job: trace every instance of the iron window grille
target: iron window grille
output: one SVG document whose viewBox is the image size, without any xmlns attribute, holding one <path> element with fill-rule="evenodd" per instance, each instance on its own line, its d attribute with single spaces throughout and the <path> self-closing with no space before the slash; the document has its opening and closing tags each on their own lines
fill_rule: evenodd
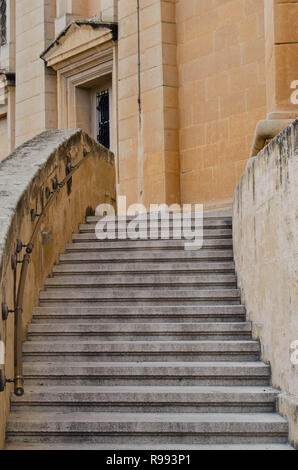
<svg viewBox="0 0 298 470">
<path fill-rule="evenodd" d="M 0 0 L 0 44 L 1 46 L 6 44 L 7 40 L 7 4 L 6 0 Z"/>
<path fill-rule="evenodd" d="M 106 91 L 100 92 L 97 96 L 97 102 L 98 124 L 98 133 L 97 138 L 98 142 L 104 146 L 109 149 L 110 147 L 110 121 L 109 98 L 109 90 L 104 90 Z"/>
</svg>

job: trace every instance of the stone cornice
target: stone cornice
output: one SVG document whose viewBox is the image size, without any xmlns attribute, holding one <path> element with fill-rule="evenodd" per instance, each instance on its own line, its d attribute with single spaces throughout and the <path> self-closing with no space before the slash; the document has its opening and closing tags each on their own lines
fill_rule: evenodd
<svg viewBox="0 0 298 470">
<path fill-rule="evenodd" d="M 105 23 L 94 20 L 88 20 L 84 21 L 74 21 L 67 26 L 48 47 L 44 50 L 40 56 L 46 63 L 49 66 L 54 66 L 56 63 L 61 62 L 66 59 L 71 55 L 79 54 L 83 51 L 109 41 L 116 41 L 118 37 L 118 25 L 115 23 Z M 86 26 L 89 30 L 89 26 L 93 30 L 98 30 L 99 34 L 91 34 L 85 39 L 82 37 L 79 42 L 69 49 L 67 51 L 63 50 L 63 45 L 67 39 L 78 31 L 85 29 L 86 31 Z"/>
</svg>

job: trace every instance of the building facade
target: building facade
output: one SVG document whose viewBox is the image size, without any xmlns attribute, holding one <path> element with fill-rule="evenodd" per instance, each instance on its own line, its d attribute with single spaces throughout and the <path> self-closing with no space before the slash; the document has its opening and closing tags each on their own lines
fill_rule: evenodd
<svg viewBox="0 0 298 470">
<path fill-rule="evenodd" d="M 117 195 L 127 196 L 127 204 L 204 204 L 205 209 L 233 209 L 218 227 L 219 238 L 209 231 L 206 246 L 217 247 L 203 253 L 197 275 L 215 274 L 206 298 L 198 293 L 199 302 L 214 298 L 215 311 L 227 297 L 232 307 L 241 308 L 241 320 L 245 311 L 253 339 L 259 342 L 266 371 L 259 382 L 260 369 L 253 366 L 252 384 L 265 386 L 269 363 L 272 369 L 271 384 L 282 393 L 272 403 L 289 422 L 289 441 L 298 447 L 297 296 L 298 254 L 297 250 L 298 150 L 298 0 L 0 0 L 0 160 L 6 159 L 0 166 L 0 285 L 2 314 L 0 318 L 0 450 L 4 446 L 6 430 L 13 435 L 15 428 L 9 428 L 10 394 L 24 380 L 16 365 L 22 364 L 21 346 L 35 306 L 48 297 L 40 296 L 60 258 L 65 249 L 76 255 L 71 239 L 92 242 L 93 230 L 76 234 L 79 224 L 85 219 L 93 221 L 98 202 L 116 206 Z M 118 293 L 112 278 L 109 285 L 120 309 L 125 308 L 126 270 L 120 265 L 123 276 Z M 163 240 L 160 246 L 175 266 L 183 250 L 164 250 Z M 190 276 L 183 286 L 176 271 L 184 309 L 186 285 L 191 282 L 191 299 L 195 288 Z M 209 211 L 211 232 L 226 211 Z M 159 285 L 145 279 L 145 301 Z M 125 245 L 123 259 L 140 261 L 140 248 L 136 259 Z M 85 307 L 86 293 L 77 288 L 77 299 Z M 223 285 L 229 288 L 234 285 L 231 299 L 222 294 Z M 111 263 L 118 263 L 119 251 L 112 247 Z M 159 275 L 157 257 L 152 254 L 153 271 Z M 87 262 L 87 274 L 94 275 L 89 268 L 89 252 L 80 261 Z M 136 290 L 145 271 L 140 270 L 135 282 Z M 224 283 L 219 277 L 230 276 L 230 268 L 234 277 Z M 50 368 L 46 365 L 41 372 L 42 381 Z M 139 306 L 139 298 L 133 294 L 133 305 Z M 241 366 L 238 377 L 247 379 Z M 64 370 L 60 376 L 64 384 L 67 374 Z M 55 317 L 53 326 L 61 337 Z M 104 287 L 96 280 L 96 290 Z M 219 266 L 225 259 L 230 266 Z M 269 430 L 280 437 L 272 425 Z M 96 145 L 95 140 L 112 151 Z M 12 157 L 4 158 L 17 148 Z"/>
<path fill-rule="evenodd" d="M 202 203 L 209 208 L 230 206 L 237 183 L 245 168 L 254 142 L 271 137 L 297 116 L 298 102 L 298 1 L 273 0 L 139 0 L 0 0 L 1 28 L 0 68 L 1 72 L 0 137 L 0 158 L 4 157 L 16 147 L 44 130 L 51 129 L 82 128 L 114 152 L 117 163 L 117 194 L 126 195 L 129 203 Z M 261 119 L 264 126 L 256 126 Z"/>
</svg>

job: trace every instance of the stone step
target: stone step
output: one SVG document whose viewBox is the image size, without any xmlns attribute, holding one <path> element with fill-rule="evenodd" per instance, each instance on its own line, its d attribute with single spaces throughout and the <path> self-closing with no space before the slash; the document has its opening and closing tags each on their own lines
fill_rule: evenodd
<svg viewBox="0 0 298 470">
<path fill-rule="evenodd" d="M 194 220 L 202 217 L 204 221 L 219 220 L 223 220 L 232 221 L 232 211 L 204 211 L 203 214 L 199 212 L 185 213 L 174 213 L 149 212 L 137 215 L 138 220 L 145 220 L 150 221 L 150 224 L 156 220 L 167 219 L 171 220 L 179 218 L 184 218 L 188 220 Z M 119 215 L 117 216 L 88 216 L 86 219 L 87 223 L 93 223 L 103 219 L 116 222 L 126 220 L 130 222 L 137 219 L 135 215 Z"/>
<path fill-rule="evenodd" d="M 113 441 L 119 443 L 177 443 L 208 444 L 269 442 L 274 443 L 286 443 L 288 438 L 288 425 L 285 419 L 274 413 L 167 413 L 106 413 L 102 412 L 76 413 L 66 413 L 12 412 L 7 425 L 7 442 L 30 437 L 30 442 L 60 442 L 83 441 L 104 443 Z"/>
<path fill-rule="evenodd" d="M 235 266 L 233 262 L 211 262 L 213 263 L 207 262 L 185 262 L 141 263 L 117 262 L 116 260 L 112 263 L 92 263 L 84 264 L 80 263 L 76 264 L 61 264 L 53 267 L 53 275 L 87 275 L 111 275 L 122 274 L 140 274 L 144 275 L 153 274 L 169 274 L 173 275 L 190 274 L 196 275 L 197 274 L 207 273 L 218 274 L 220 273 L 235 274 Z"/>
<path fill-rule="evenodd" d="M 62 307 L 35 307 L 33 310 L 33 322 L 44 323 L 54 322 L 59 324 L 68 322 L 79 321 L 94 323 L 129 322 L 138 322 L 151 321 L 155 323 L 160 323 L 177 322 L 182 323 L 197 322 L 235 322 L 244 321 L 245 317 L 245 307 L 238 305 L 198 306 L 187 306 L 183 305 L 179 307 L 175 306 L 169 307 L 125 307 L 121 306 L 107 307 L 92 307 L 84 308 L 60 306 Z"/>
<path fill-rule="evenodd" d="M 184 241 L 186 239 L 182 231 L 178 230 L 171 227 L 169 231 L 168 236 L 165 230 L 161 234 L 161 229 L 143 228 L 141 226 L 139 230 L 140 234 L 140 238 L 147 236 L 143 233 L 146 232 L 149 240 L 155 237 L 158 239 L 166 239 L 170 240 L 176 238 L 177 240 L 181 239 L 181 233 Z M 205 240 L 210 239 L 232 239 L 232 229 L 223 229 L 211 230 L 205 229 L 203 232 L 203 236 Z M 74 243 L 89 242 L 96 241 L 100 241 L 97 236 L 95 232 L 91 233 L 83 230 L 83 232 L 78 234 L 73 234 L 72 239 Z M 111 238 L 113 233 L 114 235 L 115 230 L 108 227 L 106 231 Z M 121 238 L 118 238 L 118 229 L 116 232 L 116 241 L 121 241 Z M 123 229 L 119 228 L 119 234 L 125 232 L 124 227 Z M 137 244 L 141 239 L 136 239 Z M 129 237 L 126 238 L 129 240 Z"/>
<path fill-rule="evenodd" d="M 197 227 L 202 228 L 205 232 L 207 230 L 216 232 L 219 230 L 232 230 L 232 219 L 204 219 L 202 224 L 202 221 L 197 222 L 193 219 L 184 223 L 185 229 L 193 229 Z M 173 229 L 178 230 L 183 232 L 183 226 L 178 225 L 176 220 L 174 223 L 173 220 L 167 221 L 163 221 L 159 220 L 151 222 L 146 228 L 146 224 L 141 224 L 137 227 L 141 232 L 147 229 L 147 231 L 151 230 L 158 231 L 170 228 L 170 234 Z M 128 226 L 130 224 L 120 221 L 116 220 L 114 224 L 110 224 L 103 228 L 109 231 L 115 231 L 120 233 L 127 232 Z M 95 233 L 97 222 L 90 222 L 79 225 L 79 233 Z"/>
<path fill-rule="evenodd" d="M 156 250 L 167 250 L 171 251 L 176 250 L 185 251 L 185 240 L 123 240 L 125 241 L 116 240 L 101 241 L 99 240 L 94 242 L 90 241 L 91 242 L 72 243 L 66 244 L 66 252 L 74 252 L 78 253 L 85 252 L 94 252 L 121 251 L 128 252 L 133 251 Z M 220 249 L 226 249 L 230 250 L 233 246 L 232 239 L 204 239 L 199 249 L 213 250 Z"/>
<path fill-rule="evenodd" d="M 159 229 L 144 229 L 140 228 L 137 233 L 139 234 L 135 240 L 134 238 L 136 249 L 138 246 L 139 242 L 146 240 L 151 241 L 181 241 L 184 243 L 188 238 L 188 234 L 180 231 L 180 230 L 171 228 L 169 230 L 165 228 L 163 230 Z M 107 233 L 107 238 L 103 240 L 96 232 L 90 233 L 88 232 L 84 233 L 73 234 L 72 239 L 73 243 L 92 243 L 96 242 L 99 243 L 105 241 L 112 241 L 122 243 L 125 241 L 131 241 L 129 233 L 125 239 L 123 235 L 125 229 L 120 229 L 115 232 L 115 229 L 108 229 L 104 231 Z M 232 240 L 232 229 L 220 229 L 216 230 L 204 230 L 202 234 L 204 240 Z"/>
<path fill-rule="evenodd" d="M 84 385 L 102 385 L 117 386 L 124 385 L 163 386 L 172 385 L 185 386 L 189 385 L 218 386 L 268 386 L 270 377 L 270 367 L 260 361 L 240 362 L 180 362 L 176 361 L 166 362 L 109 362 L 81 362 L 65 363 L 63 357 L 63 362 L 24 362 L 25 386 L 33 386 Z"/>
<path fill-rule="evenodd" d="M 193 275 L 177 274 L 146 274 L 138 275 L 127 273 L 118 275 L 104 275 L 66 276 L 56 276 L 52 278 L 48 278 L 45 283 L 46 289 L 53 288 L 92 288 L 100 289 L 104 287 L 108 288 L 149 287 L 160 287 L 189 289 L 193 287 L 196 289 L 202 287 L 215 287 L 219 288 L 224 287 L 236 287 L 236 276 L 232 274 L 226 274 L 220 273 L 216 274 L 206 273 Z"/>
<path fill-rule="evenodd" d="M 13 443 L 7 443 L 4 450 L 9 451 L 19 451 L 23 450 L 28 451 L 32 450 L 57 451 L 71 451 L 69 450 L 84 451 L 109 450 L 113 451 L 117 450 L 126 451 L 140 451 L 140 445 L 126 444 L 113 444 L 109 443 L 103 444 L 89 443 L 80 443 L 76 442 L 72 443 L 31 443 L 14 441 Z M 192 451 L 293 451 L 294 449 L 288 444 L 272 444 L 268 443 L 258 444 L 250 444 L 245 443 L 241 444 L 209 444 L 204 445 L 196 444 L 179 444 L 179 450 Z M 141 444 L 141 449 L 150 451 L 155 450 L 166 451 L 168 450 L 177 451 L 177 444 L 168 444 L 166 443 L 161 445 L 155 444 Z"/>
<path fill-rule="evenodd" d="M 144 341 L 159 340 L 163 339 L 168 340 L 198 340 L 219 339 L 228 340 L 233 339 L 242 340 L 251 338 L 251 323 L 246 322 L 234 323 L 139 323 L 107 323 L 103 324 L 83 323 L 73 323 L 70 322 L 57 325 L 55 323 L 45 324 L 30 324 L 28 327 L 28 340 L 47 341 L 62 341 L 72 341 L 80 339 L 103 340 L 116 340 L 120 338 L 124 340 L 140 340 Z"/>
<path fill-rule="evenodd" d="M 159 263 L 172 261 L 173 262 L 196 262 L 205 261 L 212 262 L 233 261 L 233 251 L 228 249 L 224 250 L 202 250 L 188 251 L 180 249 L 182 250 L 162 250 L 158 251 L 154 250 L 149 250 L 145 251 L 141 250 L 129 251 L 87 252 L 73 252 L 60 255 L 60 263 L 96 263 L 115 262 L 120 263 L 121 261 L 134 263 L 138 261 L 139 263 L 150 262 L 159 262 Z"/>
<path fill-rule="evenodd" d="M 166 289 L 162 288 L 146 289 L 135 289 L 131 288 L 124 289 L 102 288 L 99 290 L 85 288 L 83 289 L 78 288 L 74 289 L 69 288 L 51 289 L 40 293 L 40 306 L 49 306 L 55 302 L 55 306 L 68 305 L 89 307 L 98 304 L 104 305 L 113 303 L 115 305 L 120 302 L 122 306 L 127 305 L 139 306 L 146 305 L 168 305 L 180 303 L 183 305 L 193 305 L 197 303 L 209 305 L 220 304 L 240 304 L 240 289 L 211 289 L 207 290 L 201 289 L 191 290 L 181 289 Z"/>
<path fill-rule="evenodd" d="M 117 412 L 186 412 L 197 413 L 201 412 L 222 413 L 238 412 L 243 413 L 251 412 L 255 413 L 262 412 L 271 412 L 275 410 L 275 403 L 279 392 L 270 387 L 198 387 L 170 386 L 164 387 L 158 386 L 146 387 L 142 386 L 96 387 L 88 387 L 62 386 L 60 387 L 29 387 L 23 397 L 11 396 L 12 411 L 54 411 L 77 412 L 87 411 L 91 412 L 106 411 Z"/>
<path fill-rule="evenodd" d="M 122 341 L 84 341 L 65 341 L 61 342 L 57 341 L 27 341 L 23 346 L 23 357 L 25 362 L 43 362 L 48 361 L 55 362 L 60 362 L 62 357 L 65 362 L 84 361 L 96 361 L 100 360 L 109 362 L 114 361 L 120 362 L 141 361 L 200 361 L 253 361 L 258 359 L 260 351 L 259 343 L 255 341 L 240 340 L 194 341 L 189 340 L 185 341 Z"/>
<path fill-rule="evenodd" d="M 215 212 L 204 214 L 204 248 L 193 251 L 185 249 L 185 240 L 171 239 L 175 234 L 174 221 L 152 223 L 157 239 L 122 240 L 127 226 L 117 217 L 118 239 L 101 241 L 96 238 L 95 229 L 98 217 L 89 217 L 60 257 L 61 264 L 53 268 L 53 276 L 45 282 L 45 291 L 40 293 L 40 307 L 33 309 L 33 322 L 28 328 L 28 339 L 23 346 L 25 396 L 11 398 L 12 409 L 7 428 L 7 449 L 27 447 L 63 449 L 124 449 L 135 448 L 186 449 L 241 448 L 288 449 L 288 424 L 275 411 L 278 392 L 270 386 L 270 367 L 260 361 L 260 344 L 252 340 L 251 323 L 245 321 L 245 311 L 236 282 L 233 254 L 231 213 Z M 189 228 L 194 227 L 194 213 L 189 222 Z M 144 223 L 139 238 L 146 236 Z M 169 225 L 168 235 L 162 229 Z"/>
</svg>

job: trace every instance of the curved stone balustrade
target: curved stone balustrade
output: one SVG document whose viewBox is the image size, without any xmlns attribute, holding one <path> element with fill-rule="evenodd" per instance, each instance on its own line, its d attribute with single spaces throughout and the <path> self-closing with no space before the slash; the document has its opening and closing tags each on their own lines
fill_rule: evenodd
<svg viewBox="0 0 298 470">
<path fill-rule="evenodd" d="M 71 241 L 72 235 L 87 214 L 91 215 L 98 205 L 104 202 L 114 204 L 116 199 L 114 158 L 113 154 L 97 143 L 81 130 L 67 130 L 63 131 L 46 131 L 19 147 L 0 164 L 0 260 L 0 303 L 6 303 L 10 310 L 14 310 L 16 290 L 18 286 L 21 267 L 18 263 L 16 281 L 11 264 L 11 258 L 16 252 L 17 239 L 21 240 L 24 245 L 28 243 L 35 231 L 34 247 L 30 259 L 24 294 L 22 329 L 25 339 L 26 327 L 31 319 L 32 307 L 38 304 L 39 293 L 43 286 L 45 280 L 51 273 L 52 267 L 58 260 L 59 255 L 64 249 L 66 241 Z M 8 379 L 14 379 L 14 314 L 10 314 L 7 321 L 3 321 L 0 315 L 0 339 L 5 345 L 5 374 Z M 9 409 L 9 395 L 12 390 L 12 385 L 7 385 L 5 392 L 0 394 L 0 449 L 4 441 L 6 416 Z M 71 180 L 53 193 L 53 183 L 63 181 L 72 167 L 74 168 Z M 24 247 L 18 257 L 18 261 L 22 260 L 26 252 Z M 32 220 L 32 211 L 43 215 Z"/>
</svg>

